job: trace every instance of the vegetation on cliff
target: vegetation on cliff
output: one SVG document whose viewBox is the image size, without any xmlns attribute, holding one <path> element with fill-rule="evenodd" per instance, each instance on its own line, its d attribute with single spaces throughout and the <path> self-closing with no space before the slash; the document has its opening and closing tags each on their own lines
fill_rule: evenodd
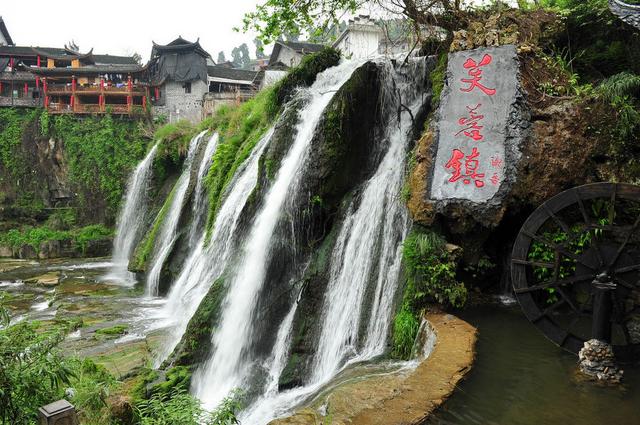
<svg viewBox="0 0 640 425">
<path fill-rule="evenodd" d="M 448 307 L 461 307 L 465 304 L 467 297 L 467 290 L 464 284 L 457 280 L 457 247 L 447 246 L 446 242 L 440 235 L 430 230 L 416 229 L 408 235 L 403 244 L 403 262 L 405 269 L 406 284 L 404 290 L 401 308 L 394 320 L 393 335 L 393 355 L 400 358 L 406 359 L 410 358 L 422 315 L 429 304 L 434 302 Z"/>
</svg>

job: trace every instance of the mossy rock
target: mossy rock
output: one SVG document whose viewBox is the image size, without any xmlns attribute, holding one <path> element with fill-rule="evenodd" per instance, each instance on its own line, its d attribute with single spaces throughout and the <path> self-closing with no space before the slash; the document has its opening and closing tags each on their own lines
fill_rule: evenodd
<svg viewBox="0 0 640 425">
<path fill-rule="evenodd" d="M 219 278 L 214 282 L 209 291 L 200 304 L 196 312 L 189 322 L 186 330 L 181 340 L 174 351 L 165 364 L 170 364 L 178 366 L 193 365 L 201 363 L 209 353 L 211 349 L 211 336 L 219 318 L 220 311 L 220 307 L 226 293 L 226 289 L 223 278 Z"/>
</svg>

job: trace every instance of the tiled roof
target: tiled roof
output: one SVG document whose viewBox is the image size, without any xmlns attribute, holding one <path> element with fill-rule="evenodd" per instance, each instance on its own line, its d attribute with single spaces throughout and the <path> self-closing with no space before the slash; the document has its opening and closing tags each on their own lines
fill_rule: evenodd
<svg viewBox="0 0 640 425">
<path fill-rule="evenodd" d="M 209 77 L 214 78 L 218 78 L 231 80 L 244 81 L 253 81 L 258 73 L 257 71 L 245 70 L 241 69 L 229 68 L 225 66 L 208 66 L 207 69 Z"/>
</svg>

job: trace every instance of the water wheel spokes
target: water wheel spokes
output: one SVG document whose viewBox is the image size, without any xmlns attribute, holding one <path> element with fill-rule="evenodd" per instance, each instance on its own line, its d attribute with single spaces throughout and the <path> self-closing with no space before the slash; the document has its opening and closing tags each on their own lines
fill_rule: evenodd
<svg viewBox="0 0 640 425">
<path fill-rule="evenodd" d="M 514 292 L 526 316 L 551 340 L 566 350 L 577 353 L 585 341 L 592 338 L 608 340 L 619 353 L 637 352 L 640 340 L 640 187 L 628 184 L 596 183 L 573 188 L 559 194 L 548 200 L 532 213 L 521 228 L 512 251 L 511 270 Z"/>
</svg>

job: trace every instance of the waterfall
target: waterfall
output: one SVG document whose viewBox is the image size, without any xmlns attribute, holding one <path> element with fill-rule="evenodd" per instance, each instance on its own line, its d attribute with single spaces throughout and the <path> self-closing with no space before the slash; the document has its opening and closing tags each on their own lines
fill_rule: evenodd
<svg viewBox="0 0 640 425">
<path fill-rule="evenodd" d="M 205 178 L 213 161 L 213 158 L 219 142 L 219 136 L 216 131 L 208 141 L 205 151 L 198 170 L 196 184 L 194 191 L 193 202 L 192 207 L 193 217 L 189 233 L 189 247 L 193 249 L 199 239 L 198 237 L 202 230 L 207 216 L 207 209 L 205 205 L 207 198 L 207 194 L 205 190 L 204 183 Z"/>
<path fill-rule="evenodd" d="M 246 382 L 253 360 L 249 354 L 249 349 L 251 342 L 251 331 L 258 295 L 264 282 L 267 261 L 270 257 L 271 240 L 287 196 L 296 186 L 313 134 L 325 108 L 338 90 L 349 78 L 360 63 L 346 61 L 336 67 L 329 69 L 318 75 L 316 81 L 310 88 L 301 90 L 297 95 L 307 97 L 308 101 L 300 112 L 296 136 L 277 173 L 274 180 L 265 197 L 263 206 L 254 219 L 251 229 L 242 248 L 239 262 L 228 286 L 228 292 L 222 306 L 222 313 L 220 325 L 213 336 L 213 351 L 208 361 L 194 373 L 192 386 L 195 393 L 209 408 L 218 405 L 230 391 Z"/>
<path fill-rule="evenodd" d="M 209 245 L 205 245 L 205 236 L 203 232 L 192 253 L 187 260 L 179 276 L 174 283 L 168 295 L 162 316 L 168 319 L 171 330 L 169 337 L 158 354 L 158 363 L 162 362 L 173 350 L 182 337 L 189 321 L 195 312 L 214 281 L 223 271 L 233 248 L 233 240 L 241 212 L 248 198 L 256 184 L 258 176 L 258 162 L 273 133 L 272 128 L 261 139 L 229 185 L 229 190 L 216 216 Z"/>
<path fill-rule="evenodd" d="M 185 199 L 191 180 L 192 166 L 200 143 L 206 131 L 206 129 L 193 138 L 190 142 L 188 150 L 188 154 L 183 166 L 183 170 L 173 189 L 169 206 L 165 216 L 160 226 L 159 233 L 155 241 L 154 254 L 150 263 L 151 267 L 147 277 L 147 295 L 154 296 L 158 295 L 160 275 L 164 264 L 172 249 L 179 235 L 177 231 Z"/>
<path fill-rule="evenodd" d="M 279 330 L 270 368 L 278 376 L 270 376 L 263 395 L 247 408 L 240 419 L 243 424 L 264 424 L 288 412 L 327 383 L 349 364 L 372 359 L 384 352 L 393 312 L 393 302 L 398 284 L 401 261 L 401 244 L 408 231 L 409 219 L 400 195 L 405 173 L 405 162 L 409 144 L 413 135 L 413 118 L 424 105 L 423 84 L 427 72 L 424 58 L 409 61 L 407 68 L 396 70 L 386 61 L 379 64 L 384 73 L 382 90 L 385 97 L 387 149 L 373 176 L 363 185 L 361 195 L 351 201 L 332 253 L 328 285 L 325 294 L 321 319 L 321 332 L 314 358 L 311 376 L 307 385 L 278 393 L 273 387 L 282 371 L 277 360 L 288 354 L 291 328 L 287 315 Z M 363 319 L 368 319 L 366 331 L 361 333 Z M 397 113 L 401 105 L 406 107 L 402 113 Z M 367 302 L 367 293 L 371 294 L 372 301 Z M 211 380 L 211 385 L 218 385 L 218 380 Z"/>
<path fill-rule="evenodd" d="M 159 144 L 156 143 L 141 162 L 136 167 L 128 182 L 124 205 L 117 221 L 116 235 L 114 241 L 112 259 L 113 264 L 111 269 L 104 279 L 126 285 L 131 286 L 136 282 L 134 274 L 128 271 L 128 263 L 136 242 L 141 232 L 147 207 L 145 200 L 147 193 L 147 188 L 151 174 L 151 167 Z"/>
</svg>

